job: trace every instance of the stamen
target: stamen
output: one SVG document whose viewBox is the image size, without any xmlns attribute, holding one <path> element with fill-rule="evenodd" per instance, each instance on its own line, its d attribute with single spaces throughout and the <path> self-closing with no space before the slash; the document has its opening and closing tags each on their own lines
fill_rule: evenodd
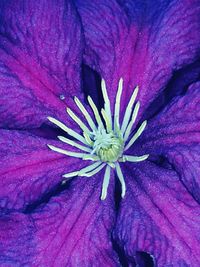
<svg viewBox="0 0 200 267">
<path fill-rule="evenodd" d="M 140 105 L 140 101 L 139 103 L 138 101 L 134 109 L 130 123 L 129 123 L 127 128 L 126 129 L 124 137 L 124 142 L 126 142 L 131 132 L 131 130 L 138 114 L 139 109 Z"/>
<path fill-rule="evenodd" d="M 66 132 L 73 137 L 83 143 L 87 145 L 87 143 L 84 138 L 73 130 L 69 128 L 65 125 L 56 119 L 55 119 L 51 117 L 47 117 L 49 120 L 50 121 Z"/>
<path fill-rule="evenodd" d="M 104 127 L 100 116 L 99 113 L 99 112 L 95 104 L 90 96 L 88 96 L 88 101 L 92 109 L 96 120 L 100 128 L 103 128 Z"/>
<path fill-rule="evenodd" d="M 146 119 L 141 125 L 137 131 L 125 147 L 124 151 L 125 151 L 132 146 L 133 143 L 137 140 L 144 130 L 147 124 L 147 123 Z"/>
<path fill-rule="evenodd" d="M 112 127 L 107 114 L 104 109 L 101 109 L 101 113 L 106 124 L 106 128 L 108 133 L 112 131 Z"/>
<path fill-rule="evenodd" d="M 88 154 L 73 152 L 61 149 L 56 147 L 52 145 L 47 144 L 48 147 L 52 150 L 59 153 L 64 154 L 68 156 L 79 158 L 83 158 L 82 159 L 87 155 L 88 155 Z"/>
<path fill-rule="evenodd" d="M 76 122 L 83 131 L 83 132 L 90 133 L 90 131 L 87 127 L 81 120 L 82 119 L 79 119 L 75 113 L 69 108 L 67 108 L 67 112 L 72 119 Z"/>
<path fill-rule="evenodd" d="M 105 200 L 106 199 L 108 186 L 109 185 L 110 175 L 111 168 L 108 164 L 106 167 L 106 168 L 103 181 L 102 189 L 101 200 Z"/>
<path fill-rule="evenodd" d="M 92 176 L 99 172 L 99 171 L 105 167 L 106 163 L 102 163 L 101 165 L 92 171 L 90 172 L 79 174 L 79 176 L 91 177 Z"/>
<path fill-rule="evenodd" d="M 101 85 L 103 97 L 104 99 L 104 108 L 108 116 L 109 120 L 111 123 L 111 129 L 112 127 L 112 117 L 110 105 L 110 101 L 108 97 L 106 86 L 105 81 L 106 80 L 102 79 Z"/>
<path fill-rule="evenodd" d="M 96 128 L 96 126 L 93 121 L 90 115 L 81 102 L 76 96 L 74 99 L 74 100 L 76 104 L 86 119 L 88 123 L 92 130 L 95 130 Z"/>
<path fill-rule="evenodd" d="M 134 91 L 131 97 L 125 112 L 124 118 L 122 123 L 121 132 L 124 134 L 125 131 L 127 126 L 132 112 L 132 108 L 135 101 L 138 93 L 139 87 L 137 86 Z"/>
<path fill-rule="evenodd" d="M 88 172 L 95 169 L 97 167 L 101 164 L 102 164 L 101 162 L 97 162 L 95 163 L 90 165 L 81 169 L 81 170 L 69 173 L 63 175 L 63 177 L 68 178 L 75 176 L 77 176 L 86 172 Z"/>
<path fill-rule="evenodd" d="M 120 101 L 122 92 L 123 84 L 123 79 L 121 78 L 119 82 L 118 89 L 116 97 L 115 108 L 114 123 L 114 131 L 119 130 L 120 125 L 119 123 L 119 119 L 120 105 Z"/>
<path fill-rule="evenodd" d="M 58 139 L 63 142 L 68 144 L 79 149 L 90 153 L 92 150 L 89 148 L 81 145 L 67 138 L 62 136 L 58 136 Z"/>
<path fill-rule="evenodd" d="M 145 154 L 147 155 L 139 156 L 124 155 L 123 156 L 120 160 L 119 158 L 119 162 L 127 162 L 125 161 L 134 162 L 138 162 L 146 160 L 149 156 L 149 154 Z"/>
<path fill-rule="evenodd" d="M 120 166 L 118 162 L 116 162 L 116 171 L 122 187 L 121 197 L 124 198 L 126 191 L 126 185 L 124 179 L 124 177 L 121 170 Z"/>
<path fill-rule="evenodd" d="M 85 140 L 89 146 L 93 146 L 93 143 L 95 142 L 93 142 L 88 134 L 84 132 L 83 135 L 85 139 Z"/>
<path fill-rule="evenodd" d="M 100 161 L 97 162 L 92 164 L 88 166 L 81 169 L 78 173 L 78 175 L 84 175 L 84 174 L 94 170 L 103 163 Z"/>
</svg>

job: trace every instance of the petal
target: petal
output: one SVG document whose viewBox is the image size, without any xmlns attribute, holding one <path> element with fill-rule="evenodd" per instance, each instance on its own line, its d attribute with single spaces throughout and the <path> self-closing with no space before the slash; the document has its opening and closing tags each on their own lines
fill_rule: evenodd
<svg viewBox="0 0 200 267">
<path fill-rule="evenodd" d="M 0 4 L 0 108 L 0 126 L 12 128 L 18 128 L 37 127 L 46 121 L 46 116 L 50 116 L 66 119 L 64 112 L 66 104 L 71 105 L 71 96 L 80 94 L 80 69 L 82 50 L 80 24 L 74 7 L 71 1 L 57 0 L 59 1 L 33 1 L 14 0 L 6 1 L 2 0 Z"/>
<path fill-rule="evenodd" d="M 199 177 L 200 169 L 200 117 L 200 81 L 190 86 L 187 92 L 184 96 L 174 98 L 170 104 L 156 117 L 153 120 L 149 121 L 147 129 L 142 136 L 141 140 L 142 144 L 142 150 L 151 155 L 159 155 L 167 157 L 170 162 L 179 174 L 181 179 L 188 189 L 199 202 L 200 200 L 200 175 Z M 141 147 L 141 142 L 137 144 Z"/>
<path fill-rule="evenodd" d="M 0 133 L 0 156 L 1 160 L 0 165 L 0 207 L 8 209 L 25 209 L 27 206 L 43 199 L 47 193 L 54 189 L 61 183 L 63 179 L 62 175 L 66 173 L 78 170 L 89 164 L 88 161 L 84 161 L 79 159 L 62 155 L 50 150 L 46 145 L 49 144 L 73 151 L 73 149 L 67 145 L 62 145 L 62 143 L 37 137 L 24 132 L 1 130 Z"/>
<path fill-rule="evenodd" d="M 113 104 L 119 78 L 123 76 L 125 92 L 122 98 L 125 107 L 135 86 L 139 85 L 140 89 L 139 93 L 139 97 L 143 110 L 147 107 L 166 85 L 174 71 L 192 62 L 198 54 L 200 47 L 200 3 L 198 0 L 192 1 L 185 0 L 181 1 L 116 1 L 104 1 L 100 0 L 94 1 L 84 1 L 78 0 L 76 1 L 83 24 L 86 41 L 85 58 L 85 62 L 100 73 L 106 80 L 110 95 Z"/>
<path fill-rule="evenodd" d="M 114 203 L 110 194 L 112 190 L 109 189 L 109 196 L 103 203 L 100 199 L 102 178 L 98 175 L 91 178 L 80 178 L 74 179 L 68 190 L 60 195 L 51 199 L 49 203 L 36 211 L 31 215 L 27 215 L 31 221 L 28 226 L 26 224 L 27 218 L 24 218 L 22 222 L 27 226 L 22 229 L 17 229 L 18 231 L 13 236 L 11 231 L 7 232 L 3 231 L 3 235 L 9 240 L 5 243 L 3 263 L 5 263 L 8 258 L 14 262 L 18 259 L 19 266 L 23 266 L 26 262 L 27 266 L 89 266 L 119 266 L 118 259 L 112 249 L 111 237 L 110 233 L 115 220 L 114 211 Z M 24 245 L 20 252 L 17 243 L 13 247 L 9 247 L 16 242 L 20 235 Z M 23 249 L 28 248 L 23 256 Z M 18 214 L 15 218 L 21 220 Z M 14 220 L 12 227 L 17 223 Z M 3 222 L 4 229 L 6 228 Z"/>
<path fill-rule="evenodd" d="M 135 168 L 128 164 L 122 169 L 126 175 L 127 191 L 125 198 L 121 203 L 115 234 L 115 238 L 124 249 L 126 254 L 133 259 L 136 255 L 136 251 L 142 251 L 150 253 L 154 258 L 155 266 L 161 267 L 172 266 L 176 267 L 181 266 L 188 266 L 198 267 L 200 264 L 200 254 L 199 250 L 200 234 L 200 208 L 197 203 L 187 191 L 180 181 L 176 173 L 171 170 L 161 168 L 152 163 L 146 163 L 141 164 L 137 164 Z"/>
</svg>

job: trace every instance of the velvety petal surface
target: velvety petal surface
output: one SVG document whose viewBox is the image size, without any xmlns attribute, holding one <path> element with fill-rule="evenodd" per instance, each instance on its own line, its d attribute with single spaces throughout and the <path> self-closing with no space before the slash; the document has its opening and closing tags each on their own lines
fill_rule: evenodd
<svg viewBox="0 0 200 267">
<path fill-rule="evenodd" d="M 200 235 L 200 208 L 198 204 L 187 191 L 179 179 L 175 171 L 158 167 L 153 163 L 145 162 L 142 164 L 138 164 L 134 166 L 127 164 L 122 168 L 126 179 L 127 191 L 125 197 L 121 203 L 114 236 L 126 253 L 130 260 L 134 261 L 137 251 L 143 251 L 148 253 L 154 257 L 155 266 L 160 267 L 191 267 L 189 266 L 198 267 L 200 264 L 200 253 L 199 249 Z"/>
<path fill-rule="evenodd" d="M 50 150 L 47 146 L 47 144 L 55 145 L 55 146 L 72 151 L 76 151 L 72 147 L 64 144 L 64 145 L 59 141 L 48 140 L 43 138 L 28 134 L 30 133 L 2 130 L 0 132 L 0 156 L 1 160 L 0 165 L 0 207 L 7 209 L 24 209 L 29 205 L 40 200 L 43 196 L 49 192 L 60 183 L 61 183 L 63 179 L 62 175 L 74 171 L 78 170 L 91 163 L 89 161 L 85 161 L 60 154 Z"/>
<path fill-rule="evenodd" d="M 7 266 L 2 264 L 11 263 L 8 266 L 30 266 L 53 267 L 58 266 L 62 267 L 67 266 L 71 267 L 80 266 L 86 267 L 93 266 L 119 266 L 118 260 L 112 248 L 111 237 L 111 230 L 115 221 L 115 217 L 113 212 L 112 187 L 110 187 L 108 196 L 105 202 L 100 200 L 101 186 L 103 175 L 99 174 L 91 178 L 80 178 L 74 179 L 67 190 L 60 195 L 51 199 L 49 203 L 37 210 L 32 214 L 24 215 L 16 214 L 4 216 L 0 221 L 1 226 L 0 229 L 0 252 L 1 250 L 0 263 L 1 266 Z"/>
<path fill-rule="evenodd" d="M 46 121 L 46 116 L 53 116 L 65 120 L 65 111 L 66 104 L 72 105 L 71 97 L 80 94 L 80 68 L 82 53 L 82 45 L 80 25 L 79 20 L 72 2 L 69 0 L 48 1 L 42 0 L 36 1 L 32 0 L 28 1 L 18 0 L 2 0 L 0 4 L 0 126 L 10 128 L 18 128 L 37 127 Z"/>
<path fill-rule="evenodd" d="M 85 62 L 92 68 L 99 72 L 101 76 L 105 78 L 111 99 L 113 104 L 119 78 L 123 76 L 125 92 L 122 97 L 125 109 L 128 100 L 136 84 L 140 86 L 139 97 L 143 110 L 147 107 L 166 85 L 172 76 L 173 72 L 192 62 L 200 51 L 200 3 L 198 0 L 190 1 L 186 0 L 180 1 L 176 0 L 172 1 L 136 1 L 132 0 L 124 1 L 105 1 L 101 0 L 91 1 L 82 1 L 76 0 L 77 4 L 84 28 L 84 32 L 86 41 L 85 56 Z"/>
<path fill-rule="evenodd" d="M 200 127 L 200 82 L 191 85 L 184 96 L 174 98 L 170 104 L 157 116 L 153 120 L 149 121 L 148 126 L 135 150 L 139 147 L 146 153 L 150 153 L 151 156 L 162 156 L 167 158 L 179 174 L 181 179 L 187 188 L 198 201 L 200 201 Z"/>
</svg>

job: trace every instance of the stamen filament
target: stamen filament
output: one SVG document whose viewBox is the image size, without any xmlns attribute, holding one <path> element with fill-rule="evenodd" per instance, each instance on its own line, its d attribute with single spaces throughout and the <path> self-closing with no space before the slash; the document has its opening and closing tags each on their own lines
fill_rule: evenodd
<svg viewBox="0 0 200 267">
<path fill-rule="evenodd" d="M 83 160 L 84 156 L 89 155 L 91 154 L 86 154 L 82 153 L 72 152 L 67 150 L 61 149 L 52 145 L 47 144 L 48 147 L 52 150 L 59 153 L 64 154 L 68 156 L 79 158 L 82 158 Z"/>
<path fill-rule="evenodd" d="M 47 117 L 49 120 L 50 121 L 66 132 L 71 136 L 83 143 L 87 145 L 87 143 L 84 138 L 73 130 L 69 128 L 61 122 L 56 119 L 55 119 L 51 117 Z"/>
<path fill-rule="evenodd" d="M 119 120 L 120 104 L 121 97 L 123 86 L 123 79 L 121 78 L 119 82 L 118 89 L 116 97 L 115 106 L 114 121 L 114 130 L 115 132 L 119 130 L 120 126 Z"/>
<path fill-rule="evenodd" d="M 89 134 L 88 134 L 84 132 L 83 131 L 83 135 L 85 139 L 85 140 L 89 146 L 93 146 L 93 142 L 90 137 Z"/>
<path fill-rule="evenodd" d="M 139 103 L 138 101 L 134 109 L 130 123 L 129 122 L 128 126 L 125 131 L 124 138 L 124 142 L 126 142 L 131 132 L 131 130 L 138 114 L 139 109 L 140 105 L 140 101 Z"/>
<path fill-rule="evenodd" d="M 76 122 L 83 131 L 84 132 L 90 133 L 90 131 L 86 125 L 80 120 L 82 119 L 79 119 L 75 113 L 69 108 L 67 108 L 67 112 L 72 119 Z"/>
<path fill-rule="evenodd" d="M 79 176 L 91 177 L 92 176 L 99 172 L 99 171 L 105 167 L 106 163 L 102 163 L 101 165 L 92 171 L 90 172 L 79 174 Z"/>
<path fill-rule="evenodd" d="M 104 109 L 101 109 L 101 113 L 105 122 L 106 126 L 107 132 L 108 133 L 112 131 L 112 127 L 107 114 Z"/>
<path fill-rule="evenodd" d="M 137 131 L 125 147 L 124 151 L 125 151 L 132 146 L 133 143 L 137 140 L 144 130 L 147 124 L 147 123 L 146 119 L 141 125 Z"/>
<path fill-rule="evenodd" d="M 108 164 L 106 167 L 106 168 L 103 181 L 102 189 L 101 200 L 105 200 L 107 195 L 107 191 L 110 179 L 110 174 L 111 168 Z"/>
<path fill-rule="evenodd" d="M 102 79 L 101 85 L 104 101 L 104 108 L 106 112 L 108 115 L 108 117 L 111 123 L 111 129 L 112 127 L 112 117 L 110 105 L 110 102 L 107 92 L 105 81 L 106 80 Z"/>
<path fill-rule="evenodd" d="M 137 86 L 134 91 L 131 97 L 125 112 L 124 118 L 122 124 L 121 131 L 123 135 L 125 131 L 127 126 L 132 112 L 132 108 L 135 101 L 138 93 L 139 87 Z"/>
<path fill-rule="evenodd" d="M 92 171 L 102 164 L 102 163 L 103 162 L 99 161 L 97 162 L 96 162 L 88 166 L 83 168 L 79 171 L 78 170 L 78 175 L 81 175 L 86 173 Z"/>
<path fill-rule="evenodd" d="M 76 96 L 74 99 L 74 100 L 76 104 L 86 119 L 89 125 L 92 130 L 96 129 L 96 126 L 92 119 L 90 115 L 81 102 Z"/>
<path fill-rule="evenodd" d="M 104 127 L 100 116 L 99 113 L 99 112 L 95 104 L 90 96 L 88 96 L 88 101 L 92 109 L 96 120 L 100 128 L 103 128 Z"/>
<path fill-rule="evenodd" d="M 79 144 L 74 141 L 71 140 L 67 138 L 62 136 L 58 136 L 58 139 L 63 142 L 68 144 L 79 149 L 90 153 L 92 150 L 90 148 L 83 146 Z"/>
<path fill-rule="evenodd" d="M 149 156 L 149 154 L 145 154 L 147 155 L 139 156 L 124 155 L 123 156 L 121 159 L 118 160 L 121 162 L 127 162 L 125 161 L 134 162 L 138 162 L 146 160 Z"/>
<path fill-rule="evenodd" d="M 120 181 L 122 188 L 121 197 L 124 198 L 126 191 L 126 185 L 124 179 L 124 177 L 121 170 L 120 166 L 118 162 L 116 162 L 116 169 L 117 175 Z"/>
</svg>

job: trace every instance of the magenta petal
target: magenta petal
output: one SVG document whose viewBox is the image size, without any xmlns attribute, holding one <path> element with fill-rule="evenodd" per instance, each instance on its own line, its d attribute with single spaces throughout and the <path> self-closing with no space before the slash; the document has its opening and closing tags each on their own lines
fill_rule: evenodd
<svg viewBox="0 0 200 267">
<path fill-rule="evenodd" d="M 196 267 L 200 266 L 200 253 L 199 249 L 200 235 L 200 208 L 198 204 L 187 191 L 174 171 L 160 168 L 150 163 L 136 164 L 136 168 L 132 168 L 128 163 L 123 170 L 126 178 L 127 190 L 125 198 L 121 203 L 115 234 L 115 238 L 124 249 L 127 256 L 134 258 L 137 251 L 143 251 L 151 254 L 154 258 L 156 267 L 177 266 L 188 266 Z"/>
<path fill-rule="evenodd" d="M 184 184 L 197 200 L 200 201 L 200 128 L 200 81 L 190 86 L 185 96 L 175 98 L 159 115 L 149 122 L 147 130 L 144 133 L 141 140 L 143 148 L 147 153 L 161 155 L 165 155 L 179 174 Z"/>
<path fill-rule="evenodd" d="M 25 230 L 17 228 L 17 232 L 12 235 L 11 231 L 4 231 L 0 236 L 8 237 L 5 243 L 3 264 L 6 258 L 10 256 L 13 260 L 18 259 L 21 265 L 26 264 L 29 266 L 79 266 L 83 267 L 94 266 L 110 266 L 108 267 L 120 266 L 112 247 L 111 238 L 111 231 L 115 221 L 114 210 L 114 204 L 109 189 L 109 195 L 104 203 L 99 198 L 101 191 L 102 178 L 99 174 L 91 178 L 78 178 L 72 182 L 68 191 L 64 192 L 60 196 L 52 198 L 48 204 L 41 208 L 31 215 L 27 215 L 30 219 L 29 226 L 26 226 L 27 218 L 21 219 L 20 215 L 14 216 L 23 222 L 28 230 L 32 227 L 31 233 L 26 232 L 22 238 L 24 241 L 24 248 L 31 248 L 29 251 L 29 257 L 23 256 L 23 248 L 20 252 L 17 246 L 17 237 L 23 234 Z M 0 234 L 2 229 L 7 230 L 5 224 L 0 230 Z M 16 240 L 16 244 L 11 248 L 9 244 L 13 244 Z M 13 255 L 8 254 L 11 249 L 13 251 Z M 31 237 L 27 241 L 27 235 Z"/>
<path fill-rule="evenodd" d="M 3 127 L 16 128 L 36 127 L 45 122 L 48 115 L 65 119 L 64 112 L 66 104 L 70 105 L 72 96 L 76 95 L 80 95 L 80 67 L 82 54 L 81 33 L 79 20 L 74 7 L 71 1 L 57 0 L 41 1 L 29 0 L 31 1 L 16 0 L 6 1 L 2 0 L 0 4 L 0 123 Z"/>
<path fill-rule="evenodd" d="M 21 132 L 1 130 L 0 133 L 0 156 L 1 160 L 0 167 L 0 207 L 8 209 L 23 209 L 28 205 L 39 199 L 46 193 L 53 189 L 57 185 L 63 181 L 63 174 L 78 170 L 89 164 L 88 161 L 84 161 L 56 153 L 50 150 L 47 146 L 47 144 L 55 145 L 64 149 L 72 150 L 72 148 L 67 145 L 62 145 L 62 143 L 37 137 Z"/>
<path fill-rule="evenodd" d="M 200 48 L 200 4 L 199 0 L 191 1 L 186 0 L 180 1 L 104 1 L 100 0 L 92 1 L 86 1 L 76 0 L 77 4 L 83 23 L 86 40 L 85 59 L 86 63 L 97 70 L 106 80 L 113 103 L 119 78 L 123 77 L 125 81 L 124 86 L 126 92 L 123 96 L 124 106 L 125 106 L 135 86 L 139 85 L 140 89 L 139 98 L 143 109 L 147 107 L 164 87 L 168 82 L 174 71 L 193 61 L 197 55 Z M 121 2 L 121 6 L 117 3 Z"/>
</svg>

